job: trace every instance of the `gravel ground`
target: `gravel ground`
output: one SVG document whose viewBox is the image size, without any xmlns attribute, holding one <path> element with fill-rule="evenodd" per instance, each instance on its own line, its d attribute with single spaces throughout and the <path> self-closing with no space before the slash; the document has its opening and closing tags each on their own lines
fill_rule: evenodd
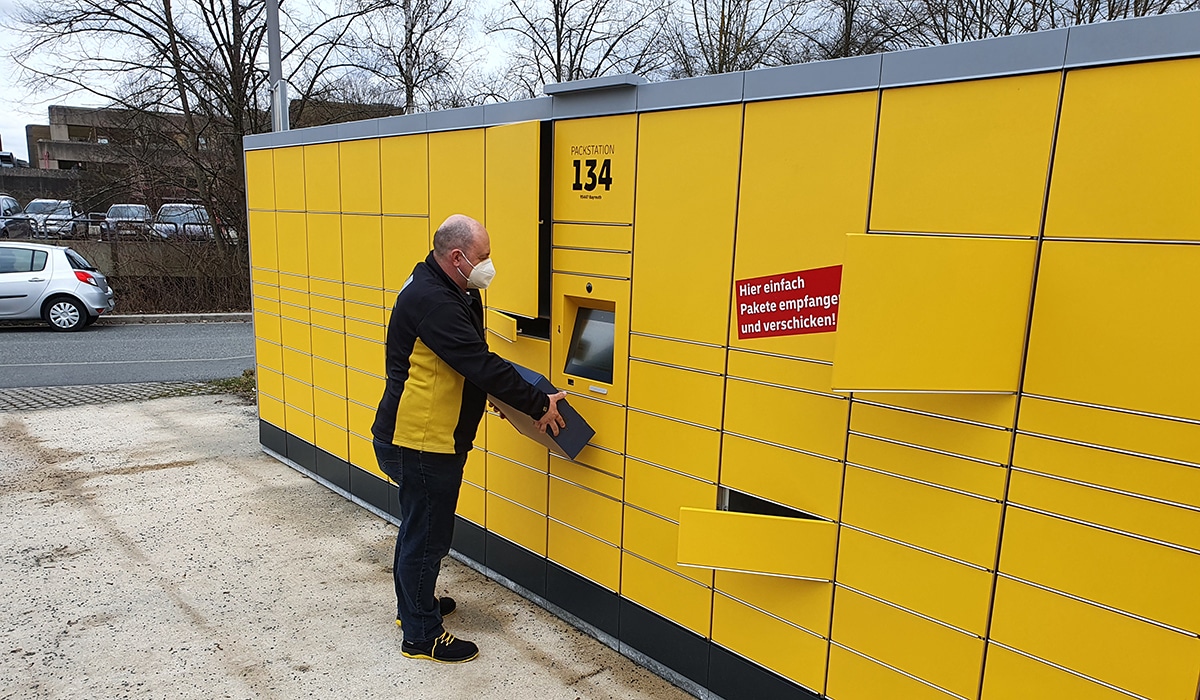
<svg viewBox="0 0 1200 700">
<path fill-rule="evenodd" d="M 450 631 L 481 644 L 481 657 L 467 665 L 449 666 L 401 658 L 389 575 L 395 528 L 258 451 L 255 410 L 227 397 L 193 396 L 141 402 L 0 413 L 0 580 L 5 581 L 0 618 L 0 698 L 362 698 L 366 697 L 596 699 L 687 698 L 687 694 L 469 568 L 447 559 L 438 592 L 457 598 L 461 610 L 447 621 Z"/>
</svg>

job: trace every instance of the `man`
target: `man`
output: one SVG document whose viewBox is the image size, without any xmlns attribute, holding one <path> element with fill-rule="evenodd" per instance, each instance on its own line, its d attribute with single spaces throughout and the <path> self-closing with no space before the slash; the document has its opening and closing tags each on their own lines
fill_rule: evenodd
<svg viewBox="0 0 1200 700">
<path fill-rule="evenodd" d="M 551 429 L 556 436 L 565 423 L 556 406 L 566 392 L 547 395 L 524 380 L 510 364 L 487 349 L 479 290 L 488 287 L 494 274 L 489 237 L 482 224 L 466 216 L 453 215 L 435 231 L 432 253 L 416 266 L 396 299 L 387 333 L 386 357 L 387 385 L 373 426 L 374 444 L 380 469 L 398 484 L 402 519 L 394 555 L 394 578 L 397 601 L 397 622 L 403 630 L 402 655 L 453 664 L 469 661 L 479 654 L 477 646 L 444 630 L 441 619 L 456 608 L 453 598 L 433 596 L 441 561 L 449 553 L 464 466 L 489 394 L 536 419 L 539 430 Z"/>
</svg>

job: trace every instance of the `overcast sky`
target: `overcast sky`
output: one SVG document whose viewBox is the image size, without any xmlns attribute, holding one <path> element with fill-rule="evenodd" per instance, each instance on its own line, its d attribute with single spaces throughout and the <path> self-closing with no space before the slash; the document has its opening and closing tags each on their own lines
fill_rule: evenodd
<svg viewBox="0 0 1200 700">
<path fill-rule="evenodd" d="M 28 89 L 21 85 L 17 67 L 8 57 L 19 41 L 19 34 L 2 27 L 15 23 L 11 16 L 19 0 L 0 0 L 0 142 L 4 151 L 12 151 L 17 158 L 28 160 L 25 128 L 26 124 L 48 124 L 48 106 L 52 104 L 65 104 L 77 106 L 104 106 L 104 102 L 92 95 L 65 95 L 61 92 L 30 94 Z M 473 0 L 468 4 L 478 15 L 499 5 L 504 0 Z M 479 33 L 478 41 L 493 45 L 498 42 L 496 37 L 484 37 L 477 21 L 474 25 Z M 314 0 L 318 3 L 329 4 L 331 0 Z M 31 0 L 35 2 L 52 2 L 55 0 Z M 487 52 L 494 56 L 497 52 Z"/>
<path fill-rule="evenodd" d="M 8 55 L 18 42 L 14 39 L 14 32 L 0 26 L 0 140 L 5 151 L 12 151 L 17 158 L 28 160 L 25 136 L 25 125 L 33 123 L 48 123 L 47 106 L 55 101 L 51 95 L 30 96 L 25 88 L 20 85 L 15 65 L 8 59 Z M 0 25 L 12 24 L 11 13 L 16 4 L 15 0 L 0 0 Z"/>
</svg>

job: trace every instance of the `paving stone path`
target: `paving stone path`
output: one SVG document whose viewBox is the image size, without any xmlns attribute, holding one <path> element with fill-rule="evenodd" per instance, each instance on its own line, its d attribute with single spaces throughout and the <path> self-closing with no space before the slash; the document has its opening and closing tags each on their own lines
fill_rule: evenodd
<svg viewBox="0 0 1200 700">
<path fill-rule="evenodd" d="M 136 383 L 78 386 L 58 386 L 0 389 L 0 412 L 32 410 L 120 402 L 140 401 L 168 397 L 225 394 L 226 390 L 207 382 L 147 382 Z"/>
</svg>

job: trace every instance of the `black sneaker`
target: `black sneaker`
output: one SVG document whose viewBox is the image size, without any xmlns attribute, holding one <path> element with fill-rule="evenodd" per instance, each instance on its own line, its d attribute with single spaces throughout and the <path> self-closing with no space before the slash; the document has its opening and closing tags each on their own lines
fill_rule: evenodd
<svg viewBox="0 0 1200 700">
<path fill-rule="evenodd" d="M 401 651 L 406 658 L 427 659 L 442 663 L 463 663 L 472 660 L 478 656 L 478 648 L 476 644 L 465 640 L 459 640 L 448 632 L 444 632 L 441 636 L 429 643 L 422 645 L 413 644 L 406 641 L 402 642 Z"/>
<path fill-rule="evenodd" d="M 456 601 L 452 598 L 443 596 L 445 597 L 436 598 L 442 617 L 444 618 L 452 614 L 456 609 Z M 397 616 L 395 623 L 397 626 L 402 628 L 402 620 Z"/>
</svg>

